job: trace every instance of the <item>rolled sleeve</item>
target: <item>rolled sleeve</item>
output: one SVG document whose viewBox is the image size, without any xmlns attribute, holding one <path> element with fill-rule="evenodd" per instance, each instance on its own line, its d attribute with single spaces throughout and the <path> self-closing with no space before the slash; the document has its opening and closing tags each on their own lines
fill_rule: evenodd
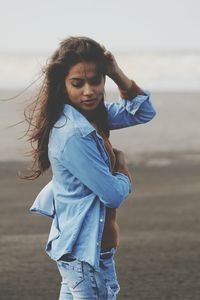
<svg viewBox="0 0 200 300">
<path fill-rule="evenodd" d="M 108 117 L 110 128 L 111 129 L 117 129 L 136 125 L 146 123 L 152 119 L 156 114 L 155 110 L 150 100 L 150 95 L 151 95 L 149 91 L 145 90 L 143 95 L 138 95 L 132 99 L 130 100 L 125 99 L 121 99 L 117 102 L 110 103 L 106 103 L 106 105 L 108 113 Z"/>
<path fill-rule="evenodd" d="M 108 167 L 101 154 L 92 135 L 89 135 L 85 137 L 74 135 L 67 142 L 64 148 L 61 161 L 69 172 L 75 176 L 83 184 L 99 197 L 100 201 L 102 201 L 106 206 L 110 207 L 115 208 L 119 207 L 122 202 L 129 194 L 131 190 L 131 184 L 129 178 L 125 175 L 117 171 L 113 176 Z"/>
</svg>

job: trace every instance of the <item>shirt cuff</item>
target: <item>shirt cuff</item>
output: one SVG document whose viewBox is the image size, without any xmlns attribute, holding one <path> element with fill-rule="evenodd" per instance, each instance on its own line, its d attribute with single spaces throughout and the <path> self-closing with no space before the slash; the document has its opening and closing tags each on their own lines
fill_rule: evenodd
<svg viewBox="0 0 200 300">
<path fill-rule="evenodd" d="M 114 172 L 113 176 L 114 174 L 115 176 L 118 175 L 118 177 L 123 177 L 123 180 L 125 178 L 128 183 L 129 187 L 129 192 L 130 194 L 133 190 L 133 185 L 128 176 L 121 172 Z"/>
<path fill-rule="evenodd" d="M 125 106 L 127 111 L 132 114 L 135 115 L 136 111 L 137 112 L 141 105 L 142 104 L 146 101 L 150 101 L 149 100 L 151 94 L 148 90 L 144 90 L 144 95 L 138 95 L 131 99 L 132 100 L 123 99 L 123 98 L 119 100 L 119 103 L 124 106 Z"/>
</svg>

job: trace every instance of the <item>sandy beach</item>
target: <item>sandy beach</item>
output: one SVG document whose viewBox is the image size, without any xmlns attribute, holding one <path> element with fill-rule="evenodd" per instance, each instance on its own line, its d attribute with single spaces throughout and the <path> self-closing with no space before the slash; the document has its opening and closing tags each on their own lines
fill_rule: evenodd
<svg viewBox="0 0 200 300">
<path fill-rule="evenodd" d="M 121 289 L 118 299 L 158 300 L 162 299 L 181 300 L 199 300 L 200 278 L 199 250 L 200 246 L 199 227 L 199 215 L 200 205 L 199 198 L 200 162 L 198 153 L 165 153 L 161 153 L 159 159 L 171 161 L 172 164 L 163 166 L 154 163 L 160 154 L 144 156 L 143 162 L 130 164 L 135 186 L 135 191 L 122 205 L 118 211 L 118 221 L 121 231 L 121 240 L 116 257 L 117 268 Z M 0 290 L 1 300 L 31 300 L 58 299 L 60 279 L 55 263 L 44 253 L 44 248 L 48 234 L 50 223 L 50 219 L 32 214 L 28 212 L 30 206 L 35 195 L 48 180 L 48 175 L 34 182 L 24 182 L 16 179 L 16 172 L 24 167 L 23 162 L 2 162 L 0 175 L 1 207 L 0 232 L 1 230 L 0 248 L 1 264 L 0 271 L 1 285 Z"/>
<path fill-rule="evenodd" d="M 199 212 L 200 208 L 200 159 L 198 131 L 199 113 L 199 95 L 166 94 L 162 95 L 156 94 L 154 103 L 157 109 L 157 119 L 144 126 L 126 129 L 114 132 L 111 137 L 113 143 L 126 151 L 129 165 L 134 182 L 134 191 L 118 210 L 118 223 L 120 227 L 120 245 L 116 254 L 116 263 L 121 289 L 118 300 L 200 300 L 200 265 L 199 260 L 200 238 L 199 234 L 200 224 Z M 17 170 L 24 170 L 29 164 L 21 159 L 22 148 L 15 143 L 15 131 L 11 131 L 12 135 L 7 134 L 7 141 L 5 130 L 1 130 L 0 189 L 0 231 L 1 235 L 0 244 L 0 300 L 53 300 L 58 299 L 60 284 L 60 277 L 55 264 L 45 253 L 44 249 L 48 235 L 51 219 L 29 213 L 29 209 L 36 195 L 49 179 L 50 173 L 33 182 L 17 179 Z M 12 120 L 5 117 L 1 121 L 1 129 Z M 19 118 L 13 113 L 13 121 Z"/>
</svg>

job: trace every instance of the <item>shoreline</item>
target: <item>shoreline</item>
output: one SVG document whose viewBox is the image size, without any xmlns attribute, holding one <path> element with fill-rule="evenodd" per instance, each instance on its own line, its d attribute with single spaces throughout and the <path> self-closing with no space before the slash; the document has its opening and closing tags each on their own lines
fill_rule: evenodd
<svg viewBox="0 0 200 300">
<path fill-rule="evenodd" d="M 122 150 L 129 157 L 138 157 L 143 156 L 143 153 L 164 152 L 186 152 L 191 151 L 198 152 L 200 148 L 199 128 L 200 110 L 200 104 L 199 97 L 200 93 L 177 93 L 173 92 L 167 93 L 160 93 L 152 92 L 151 98 L 156 110 L 157 114 L 153 120 L 148 123 L 118 130 L 114 130 L 110 131 L 110 140 L 113 146 Z M 3 161 L 15 160 L 26 161 L 29 159 L 25 157 L 25 152 L 31 150 L 25 139 L 18 139 L 25 134 L 28 125 L 22 124 L 14 127 L 6 128 L 10 125 L 18 122 L 23 119 L 23 111 L 25 104 L 25 100 L 27 93 L 17 99 L 19 101 L 1 102 L 0 119 L 0 140 L 2 141 L 0 151 L 0 160 Z M 110 100 L 118 100 L 118 93 L 106 94 Z"/>
</svg>

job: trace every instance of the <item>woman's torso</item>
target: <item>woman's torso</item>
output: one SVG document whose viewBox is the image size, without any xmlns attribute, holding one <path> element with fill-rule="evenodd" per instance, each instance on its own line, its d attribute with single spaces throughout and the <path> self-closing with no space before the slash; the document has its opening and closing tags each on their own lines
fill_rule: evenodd
<svg viewBox="0 0 200 300">
<path fill-rule="evenodd" d="M 117 223 L 117 213 L 115 208 L 112 208 L 106 207 L 106 216 L 105 220 L 103 233 L 102 237 L 101 246 L 102 249 L 106 249 L 114 247 L 117 247 L 119 244 L 119 227 Z M 112 146 L 109 140 L 103 132 L 97 128 L 96 124 L 92 121 L 91 123 L 97 130 L 104 140 L 104 144 L 110 158 L 113 173 L 115 170 L 115 164 L 116 160 L 114 152 L 112 148 Z"/>
</svg>

